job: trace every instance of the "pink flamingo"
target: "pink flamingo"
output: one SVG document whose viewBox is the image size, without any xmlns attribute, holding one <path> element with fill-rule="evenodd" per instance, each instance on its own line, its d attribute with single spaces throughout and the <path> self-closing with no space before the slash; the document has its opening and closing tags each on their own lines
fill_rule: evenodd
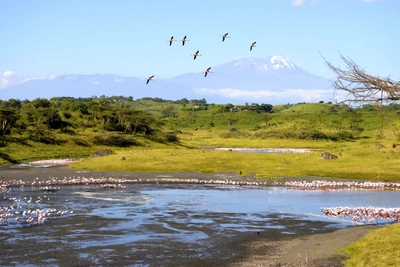
<svg viewBox="0 0 400 267">
<path fill-rule="evenodd" d="M 151 76 L 147 79 L 146 84 L 148 84 L 154 77 L 154 75 Z"/>
<path fill-rule="evenodd" d="M 199 50 L 197 50 L 195 54 L 193 55 L 194 59 L 193 57 L 194 61 L 198 56 L 202 56 L 199 54 Z"/>
<path fill-rule="evenodd" d="M 256 42 L 253 42 L 250 47 L 250 51 L 252 51 L 253 47 L 255 47 Z"/>
<path fill-rule="evenodd" d="M 169 41 L 169 46 L 171 46 L 173 41 L 174 41 L 174 36 L 172 36 Z"/>
<path fill-rule="evenodd" d="M 207 77 L 208 73 L 211 73 L 210 69 L 212 68 L 210 67 L 208 68 L 207 69 L 204 74 L 204 77 Z"/>
<path fill-rule="evenodd" d="M 224 42 L 226 38 L 229 38 L 228 33 L 224 33 L 226 34 L 222 35 L 222 42 Z"/>
</svg>

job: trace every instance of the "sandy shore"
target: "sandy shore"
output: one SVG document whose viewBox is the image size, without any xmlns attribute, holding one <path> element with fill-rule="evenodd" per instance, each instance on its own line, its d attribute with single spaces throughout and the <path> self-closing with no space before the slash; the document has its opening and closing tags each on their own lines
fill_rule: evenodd
<svg viewBox="0 0 400 267">
<path fill-rule="evenodd" d="M 338 250 L 357 240 L 370 231 L 380 227 L 375 225 L 354 226 L 337 230 L 325 229 L 323 224 L 318 225 L 310 225 L 292 235 L 283 234 L 278 231 L 271 230 L 255 233 L 239 233 L 235 237 L 225 238 L 217 237 L 211 240 L 220 250 L 232 252 L 235 256 L 225 258 L 218 254 L 211 253 L 207 259 L 194 258 L 190 259 L 180 257 L 180 252 L 185 248 L 177 246 L 175 250 L 176 256 L 173 265 L 166 264 L 162 266 L 238 266 L 341 266 L 345 256 Z M 36 178 L 44 179 L 55 176 L 60 178 L 65 177 L 83 176 L 88 177 L 105 177 L 139 179 L 149 182 L 159 181 L 163 178 L 186 179 L 190 178 L 204 180 L 221 179 L 255 181 L 256 179 L 254 175 L 244 177 L 234 173 L 203 174 L 194 172 L 186 173 L 154 173 L 79 171 L 63 166 L 45 168 L 35 167 L 22 167 L 18 165 L 12 165 L 0 168 L 0 180 L 18 180 L 31 181 Z M 302 177 L 301 180 L 314 180 L 318 177 Z M 123 266 L 129 266 L 128 262 L 118 262 Z M 282 180 L 295 180 L 291 177 L 283 177 Z M 158 262 L 151 266 L 160 266 Z"/>
</svg>

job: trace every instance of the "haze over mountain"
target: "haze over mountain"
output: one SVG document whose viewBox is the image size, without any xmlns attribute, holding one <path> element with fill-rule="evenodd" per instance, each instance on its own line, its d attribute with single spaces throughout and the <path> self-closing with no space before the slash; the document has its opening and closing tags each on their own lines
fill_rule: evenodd
<svg viewBox="0 0 400 267">
<path fill-rule="evenodd" d="M 179 76 L 167 79 L 158 79 L 155 75 L 155 80 L 146 85 L 146 79 L 140 79 L 132 77 L 121 77 L 113 75 L 82 75 L 76 74 L 60 76 L 54 79 L 31 80 L 17 85 L 0 90 L 0 99 L 5 100 L 11 98 L 20 99 L 49 98 L 58 96 L 87 97 L 104 95 L 109 96 L 117 95 L 132 96 L 136 99 L 144 97 L 159 97 L 165 99 L 176 100 L 184 98 L 191 99 L 206 99 L 208 103 L 231 103 L 235 104 L 254 103 L 265 103 L 274 104 L 323 101 L 332 101 L 333 90 L 330 80 L 307 72 L 280 56 L 272 56 L 267 58 L 240 58 L 215 66 L 211 66 L 211 72 L 204 78 L 204 72 L 183 74 Z M 204 71 L 209 67 L 205 66 Z"/>
</svg>

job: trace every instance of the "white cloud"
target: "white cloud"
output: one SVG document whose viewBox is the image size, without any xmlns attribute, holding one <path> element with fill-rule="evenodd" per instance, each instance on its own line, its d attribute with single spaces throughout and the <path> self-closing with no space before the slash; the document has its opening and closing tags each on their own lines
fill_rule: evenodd
<svg viewBox="0 0 400 267">
<path fill-rule="evenodd" d="M 11 71 L 4 71 L 6 72 L 2 73 L 2 76 L 5 77 L 9 77 L 15 74 L 15 72 Z"/>
<path fill-rule="evenodd" d="M 10 82 L 10 78 L 16 73 L 12 71 L 6 71 L 2 73 L 0 73 L 1 82 L 1 86 L 3 87 L 6 87 Z"/>
<path fill-rule="evenodd" d="M 294 7 L 298 7 L 302 6 L 306 4 L 306 0 L 291 0 L 290 6 Z M 314 5 L 318 3 L 320 1 L 318 0 L 308 0 L 307 3 L 309 5 Z"/>
<path fill-rule="evenodd" d="M 291 0 L 290 5 L 290 6 L 295 7 L 299 7 L 305 5 L 307 2 L 310 5 L 314 5 L 318 3 L 320 1 L 318 0 L 307 0 L 309 1 L 303 0 Z M 359 1 L 367 3 L 371 3 L 380 1 L 382 0 L 357 0 Z"/>
<path fill-rule="evenodd" d="M 305 1 L 306 0 L 292 0 L 290 5 L 293 7 L 298 7 L 304 5 Z"/>
<path fill-rule="evenodd" d="M 25 75 L 27 74 L 19 74 L 13 71 L 8 70 L 2 73 L 0 71 L 0 89 L 10 87 L 30 80 L 45 79 L 51 79 L 49 80 L 56 78 L 56 76 L 52 74 L 41 73 L 33 74 Z"/>
<path fill-rule="evenodd" d="M 7 86 L 7 85 L 9 82 L 7 79 L 3 78 L 1 80 L 1 85 L 3 86 Z"/>
<path fill-rule="evenodd" d="M 287 103 L 310 102 L 326 101 L 326 102 L 330 101 L 334 102 L 338 99 L 333 99 L 333 90 L 323 90 L 317 89 L 313 90 L 295 89 L 288 89 L 277 92 L 271 91 L 262 90 L 256 91 L 251 91 L 241 90 L 229 88 L 221 89 L 216 89 L 198 88 L 193 90 L 199 94 L 217 95 L 226 98 L 238 99 L 248 101 L 254 101 L 268 103 L 272 104 Z M 336 98 L 339 96 L 334 96 Z"/>
</svg>

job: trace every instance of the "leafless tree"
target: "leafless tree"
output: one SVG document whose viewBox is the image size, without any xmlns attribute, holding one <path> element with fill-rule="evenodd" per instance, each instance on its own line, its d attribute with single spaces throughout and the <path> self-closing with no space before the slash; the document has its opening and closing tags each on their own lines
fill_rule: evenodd
<svg viewBox="0 0 400 267">
<path fill-rule="evenodd" d="M 346 66 L 345 70 L 334 66 L 323 57 L 328 67 L 337 75 L 336 79 L 333 83 L 333 87 L 335 88 L 335 93 L 340 91 L 349 93 L 345 100 L 339 102 L 341 103 L 352 103 L 357 104 L 367 103 L 379 106 L 383 103 L 391 102 L 400 100 L 400 81 L 394 81 L 388 77 L 382 78 L 378 76 L 374 76 L 366 73 L 366 71 L 359 66 L 350 58 L 340 55 Z"/>
</svg>

